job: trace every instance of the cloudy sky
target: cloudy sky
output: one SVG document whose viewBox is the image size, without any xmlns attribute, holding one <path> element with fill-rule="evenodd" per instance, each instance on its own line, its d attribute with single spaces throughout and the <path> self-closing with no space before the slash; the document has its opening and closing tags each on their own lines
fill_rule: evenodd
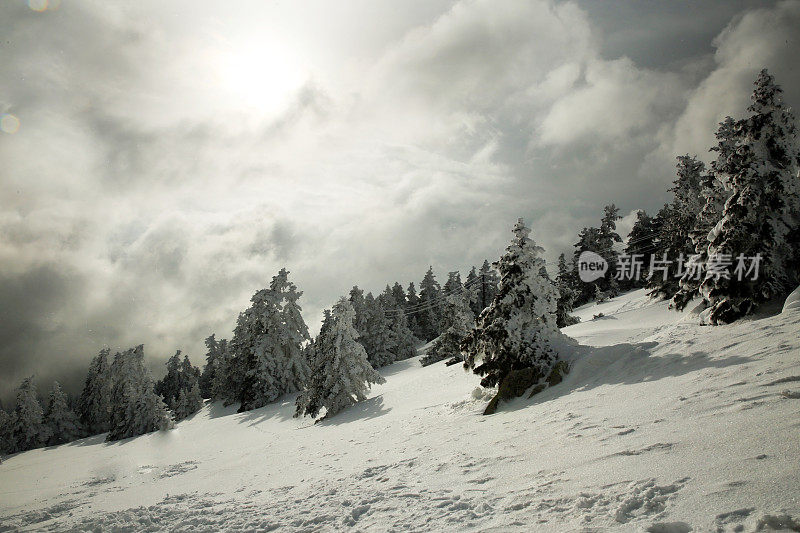
<svg viewBox="0 0 800 533">
<path fill-rule="evenodd" d="M 187 1 L 140 0 L 136 2 L 11 0 L 0 3 L 0 222 L 0 396 L 4 401 L 21 378 L 34 373 L 42 389 L 57 377 L 75 389 L 90 358 L 105 344 L 116 350 L 143 342 L 154 369 L 178 347 L 200 364 L 206 335 L 229 336 L 238 313 L 283 265 L 302 291 L 305 318 L 315 330 L 321 311 L 354 284 L 378 292 L 386 282 L 420 280 L 430 263 L 439 275 L 499 256 L 515 218 L 524 215 L 551 260 L 571 246 L 580 227 L 595 223 L 604 204 L 615 202 L 625 215 L 640 207 L 653 212 L 666 201 L 676 154 L 690 152 L 706 159 L 717 121 L 743 113 L 756 72 L 767 66 L 784 88 L 788 104 L 800 103 L 800 73 L 797 69 L 800 2 L 687 2 L 435 0 Z"/>
</svg>

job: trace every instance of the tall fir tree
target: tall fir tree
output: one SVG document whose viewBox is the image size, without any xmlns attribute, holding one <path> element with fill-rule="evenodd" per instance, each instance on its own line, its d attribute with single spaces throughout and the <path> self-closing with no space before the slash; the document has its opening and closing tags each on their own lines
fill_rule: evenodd
<svg viewBox="0 0 800 533">
<path fill-rule="evenodd" d="M 404 310 L 404 300 L 397 300 L 398 294 L 394 287 L 390 288 L 387 286 L 384 292 L 380 295 L 378 299 L 385 311 L 389 329 L 389 350 L 392 354 L 393 361 L 398 361 L 407 359 L 416 355 L 415 342 L 413 334 L 408 326 L 407 319 Z M 395 287 L 401 287 L 397 283 Z"/>
<path fill-rule="evenodd" d="M 705 171 L 705 165 L 695 157 L 687 154 L 677 157 L 677 178 L 670 190 L 674 195 L 673 201 L 662 209 L 657 216 L 658 220 L 659 233 L 655 251 L 650 255 L 652 268 L 648 275 L 647 287 L 650 295 L 670 300 L 679 291 L 679 282 L 688 260 L 694 253 L 694 247 L 690 235 L 694 227 L 698 215 L 702 209 L 701 185 Z"/>
<path fill-rule="evenodd" d="M 456 271 L 448 272 L 448 279 L 445 283 L 443 290 L 443 294 L 448 295 L 458 293 L 463 289 L 463 284 L 461 279 L 460 272 Z"/>
<path fill-rule="evenodd" d="M 598 233 L 598 244 L 599 248 L 596 252 L 600 255 L 607 261 L 609 270 L 605 276 L 597 280 L 595 286 L 600 288 L 601 291 L 612 297 L 619 295 L 619 288 L 616 278 L 616 271 L 619 254 L 616 247 L 618 243 L 622 243 L 622 239 L 616 230 L 616 223 L 621 217 L 619 214 L 619 209 L 613 204 L 604 207 L 604 212 Z"/>
<path fill-rule="evenodd" d="M 420 328 L 421 338 L 427 342 L 438 336 L 441 330 L 440 319 L 441 313 L 440 309 L 441 305 L 441 288 L 439 284 L 436 280 L 431 265 L 420 284 L 420 289 L 419 298 L 421 307 L 418 312 L 417 317 L 418 323 Z"/>
<path fill-rule="evenodd" d="M 481 315 L 477 326 L 464 340 L 461 346 L 466 355 L 464 366 L 482 377 L 481 386 L 490 387 L 499 384 L 510 371 L 531 367 L 544 377 L 556 361 L 558 355 L 550 343 L 557 333 L 556 314 L 557 292 L 552 283 L 539 274 L 544 262 L 541 256 L 543 251 L 529 236 L 531 231 L 520 217 L 513 229 L 514 237 L 506 251 L 495 265 L 500 274 L 498 292 L 490 305 Z"/>
<path fill-rule="evenodd" d="M 731 195 L 725 203 L 720 221 L 709 233 L 708 266 L 716 259 L 730 255 L 736 265 L 738 258 L 761 257 L 758 275 L 717 275 L 715 269 L 707 268 L 700 290 L 709 307 L 705 315 L 711 324 L 728 323 L 752 312 L 758 305 L 771 299 L 788 294 L 797 285 L 800 262 L 800 154 L 793 114 L 782 102 L 781 89 L 774 83 L 774 79 L 764 68 L 756 80 L 748 117 L 735 123 L 736 150 L 718 170 L 718 177 L 730 187 Z"/>
<path fill-rule="evenodd" d="M 391 289 L 392 297 L 394 301 L 394 306 L 402 310 L 405 310 L 406 303 L 406 296 L 405 291 L 402 286 L 399 282 L 395 282 Z"/>
<path fill-rule="evenodd" d="M 0 404 L 0 456 L 11 453 L 12 451 L 12 442 L 11 433 L 12 421 L 13 419 L 11 414 L 9 414 Z"/>
<path fill-rule="evenodd" d="M 227 339 L 220 339 L 216 345 L 216 368 L 213 373 L 213 377 L 211 381 L 210 390 L 210 399 L 215 400 L 224 400 L 226 397 L 226 392 L 230 382 L 233 381 L 229 377 L 229 372 L 231 371 L 232 361 Z"/>
<path fill-rule="evenodd" d="M 424 336 L 419 321 L 419 311 L 418 311 L 420 302 L 416 290 L 414 282 L 410 282 L 407 291 L 405 308 L 408 321 L 409 327 L 416 338 L 421 340 Z"/>
<path fill-rule="evenodd" d="M 708 260 L 709 234 L 721 218 L 725 203 L 730 195 L 726 175 L 724 170 L 735 153 L 737 132 L 735 121 L 729 116 L 720 124 L 716 133 L 717 145 L 709 149 L 717 154 L 716 160 L 712 161 L 710 171 L 701 176 L 700 197 L 701 209 L 689 234 L 694 252 L 679 283 L 679 290 L 673 297 L 671 304 L 678 310 L 684 309 L 689 302 L 699 294 L 699 289 L 702 281 L 701 270 Z"/>
<path fill-rule="evenodd" d="M 477 269 L 474 265 L 470 270 L 466 278 L 464 285 L 469 298 L 470 308 L 474 316 L 477 317 L 482 309 L 479 308 L 480 304 L 479 299 L 479 293 L 482 287 L 480 281 L 477 271 Z"/>
<path fill-rule="evenodd" d="M 656 251 L 659 232 L 659 223 L 655 217 L 651 217 L 643 210 L 637 210 L 636 220 L 627 238 L 623 252 L 630 259 L 631 263 L 639 265 L 636 270 L 630 269 L 625 273 L 625 277 L 619 280 L 621 289 L 626 290 L 645 287 L 646 281 L 646 267 L 650 255 Z"/>
<path fill-rule="evenodd" d="M 475 319 L 469 305 L 470 301 L 468 294 L 462 291 L 447 295 L 443 308 L 442 322 L 444 330 L 440 336 L 435 339 L 425 355 L 421 360 L 421 365 L 426 366 L 445 359 L 463 360 L 461 349 L 461 343 L 475 326 Z"/>
<path fill-rule="evenodd" d="M 103 348 L 91 361 L 82 392 L 78 401 L 78 414 L 82 427 L 89 435 L 93 435 L 107 432 L 110 428 L 110 416 L 111 408 L 110 403 L 112 382 L 111 378 L 108 348 Z"/>
<path fill-rule="evenodd" d="M 56 380 L 53 384 L 44 414 L 45 424 L 47 425 L 49 434 L 48 445 L 56 445 L 61 444 L 75 440 L 83 436 L 83 431 L 77 416 L 70 407 L 68 403 L 68 397 L 62 390 L 60 385 Z"/>
<path fill-rule="evenodd" d="M 322 408 L 326 409 L 325 418 L 335 415 L 343 409 L 365 399 L 371 384 L 378 384 L 386 382 L 369 364 L 365 350 L 357 340 L 358 333 L 353 326 L 355 315 L 352 305 L 347 299 L 343 298 L 334 306 L 328 326 L 323 328 L 315 341 L 316 351 L 313 373 L 307 389 L 297 398 L 297 408 L 295 416 L 317 416 Z"/>
<path fill-rule="evenodd" d="M 215 333 L 205 339 L 204 343 L 206 347 L 206 363 L 203 368 L 199 381 L 199 388 L 203 398 L 212 398 L 212 394 L 213 384 L 215 380 L 215 376 L 220 366 L 219 342 L 215 339 Z"/>
<path fill-rule="evenodd" d="M 111 367 L 112 384 L 111 405 L 111 427 L 106 440 L 115 441 L 155 431 L 172 428 L 172 421 L 160 396 L 155 393 L 153 380 L 149 372 L 144 366 L 143 344 L 116 354 Z"/>
<path fill-rule="evenodd" d="M 160 380 L 155 383 L 154 390 L 156 394 L 160 395 L 169 409 L 174 411 L 180 392 L 184 386 L 184 378 L 182 375 L 181 350 L 177 350 L 175 354 L 167 360 L 166 364 L 167 370 L 167 374 Z"/>
<path fill-rule="evenodd" d="M 560 253 L 558 263 L 558 271 L 555 283 L 558 292 L 558 296 L 556 308 L 556 323 L 559 328 L 568 326 L 577 323 L 578 319 L 570 315 L 574 307 L 575 295 L 575 291 L 573 287 L 573 278 L 566 262 L 565 253 Z"/>
<path fill-rule="evenodd" d="M 281 395 L 299 390 L 308 378 L 309 371 L 302 345 L 310 336 L 300 313 L 300 308 L 297 302 L 302 294 L 288 278 L 288 271 L 281 269 L 273 279 L 269 288 L 257 292 L 251 300 L 252 304 L 239 318 L 231 344 L 233 356 L 241 370 L 242 381 L 237 395 L 240 402 L 239 412 L 261 407 L 276 400 Z"/>
<path fill-rule="evenodd" d="M 366 316 L 365 330 L 360 333 L 359 341 L 364 347 L 370 364 L 375 368 L 383 367 L 394 362 L 394 355 L 390 350 L 392 343 L 390 327 L 390 322 L 382 301 L 373 297 L 372 293 L 368 293 L 364 299 Z"/>
<path fill-rule="evenodd" d="M 496 269 L 485 259 L 478 274 L 481 279 L 477 288 L 476 295 L 478 302 L 478 310 L 477 315 L 479 315 L 484 309 L 490 305 L 497 293 L 499 280 Z"/>
<path fill-rule="evenodd" d="M 44 423 L 44 413 L 37 397 L 37 393 L 32 376 L 23 380 L 17 390 L 16 403 L 11 426 L 11 444 L 12 452 L 24 451 L 44 446 L 50 438 L 49 430 Z"/>
</svg>

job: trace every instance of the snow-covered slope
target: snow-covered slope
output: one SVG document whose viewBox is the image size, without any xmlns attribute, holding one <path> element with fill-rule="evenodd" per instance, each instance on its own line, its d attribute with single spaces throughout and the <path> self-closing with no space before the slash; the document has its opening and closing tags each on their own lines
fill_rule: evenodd
<svg viewBox="0 0 800 533">
<path fill-rule="evenodd" d="M 593 305 L 576 311 L 585 321 L 564 331 L 588 347 L 576 348 L 577 363 L 566 381 L 531 399 L 522 398 L 503 406 L 497 415 L 480 416 L 486 400 L 471 396 L 479 378 L 440 363 L 422 369 L 414 359 L 381 369 L 388 383 L 374 388 L 369 399 L 320 424 L 292 418 L 294 398 L 243 415 L 214 403 L 172 430 L 106 445 L 102 436 L 8 457 L 0 466 L 0 528 L 42 530 L 127 528 L 131 530 L 364 530 L 554 531 L 619 529 L 625 531 L 727 531 L 800 528 L 800 309 L 729 326 L 701 327 L 636 291 L 601 305 Z"/>
</svg>

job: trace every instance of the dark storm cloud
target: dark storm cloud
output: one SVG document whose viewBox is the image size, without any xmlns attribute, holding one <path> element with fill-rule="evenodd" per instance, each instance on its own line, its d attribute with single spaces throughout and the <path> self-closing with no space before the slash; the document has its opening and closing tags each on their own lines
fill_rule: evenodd
<svg viewBox="0 0 800 533">
<path fill-rule="evenodd" d="M 74 391 L 90 357 L 106 344 L 115 350 L 144 342 L 152 369 L 163 372 L 163 360 L 180 347 L 200 364 L 206 335 L 229 336 L 239 310 L 284 265 L 303 292 L 304 316 L 314 330 L 321 312 L 354 284 L 379 292 L 386 282 L 419 280 L 431 264 L 442 282 L 448 270 L 464 269 L 500 254 L 515 218 L 525 216 L 551 260 L 571 245 L 580 226 L 596 223 L 604 204 L 616 202 L 625 214 L 642 207 L 653 210 L 666 200 L 676 153 L 706 151 L 719 114 L 742 113 L 756 69 L 769 65 L 787 89 L 787 101 L 796 104 L 800 81 L 794 66 L 798 1 L 755 10 L 748 1 L 701 4 L 527 1 L 508 3 L 481 0 L 408 3 L 401 17 L 394 2 L 369 2 L 369 32 L 353 7 L 318 3 L 313 20 L 295 4 L 253 3 L 251 11 L 218 2 L 176 2 L 168 9 L 158 2 L 129 5 L 87 1 L 36 14 L 20 2 L 0 4 L 0 112 L 19 115 L 22 128 L 14 135 L 0 134 L 0 220 L 1 396 L 28 374 L 36 373 L 41 390 L 54 378 L 69 378 Z M 293 74 L 273 58 L 275 36 L 287 39 L 284 47 L 307 63 L 306 75 L 280 95 L 269 93 Z M 260 47 L 266 50 L 239 70 L 227 68 Z"/>
</svg>

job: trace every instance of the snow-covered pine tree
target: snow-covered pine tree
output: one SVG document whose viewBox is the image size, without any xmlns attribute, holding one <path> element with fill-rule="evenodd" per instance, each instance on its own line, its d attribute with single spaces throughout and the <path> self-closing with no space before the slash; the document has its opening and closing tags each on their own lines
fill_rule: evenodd
<svg viewBox="0 0 800 533">
<path fill-rule="evenodd" d="M 90 435 L 107 432 L 110 427 L 110 405 L 112 381 L 111 383 L 110 365 L 108 360 L 109 348 L 103 348 L 91 361 L 83 389 L 78 402 L 78 414 L 83 429 Z"/>
<path fill-rule="evenodd" d="M 750 313 L 758 304 L 786 294 L 797 285 L 800 265 L 800 158 L 794 117 L 782 101 L 782 90 L 775 84 L 772 76 L 764 68 L 756 80 L 748 117 L 736 123 L 737 142 L 735 152 L 719 170 L 718 177 L 730 187 L 732 193 L 725 204 L 721 219 L 709 234 L 708 254 L 710 258 L 716 254 L 730 254 L 735 262 L 737 257 L 761 257 L 758 276 L 743 276 L 740 281 L 737 275 L 717 276 L 709 268 L 699 289 L 709 307 L 704 314 L 712 324 L 728 323 Z"/>
<path fill-rule="evenodd" d="M 578 233 L 578 241 L 574 245 L 572 264 L 577 266 L 582 253 L 588 251 L 597 253 L 600 248 L 599 239 L 599 229 L 592 227 L 585 227 Z M 572 269 L 572 286 L 574 290 L 574 306 L 580 306 L 594 299 L 596 282 L 588 283 L 582 282 L 578 275 L 577 269 Z"/>
<path fill-rule="evenodd" d="M 575 291 L 572 286 L 573 280 L 570 270 L 567 265 L 564 253 L 560 253 L 558 263 L 558 272 L 555 283 L 559 294 L 556 309 L 556 323 L 559 328 L 575 324 L 579 321 L 577 318 L 570 315 L 574 307 Z"/>
<path fill-rule="evenodd" d="M 288 280 L 288 272 L 283 268 L 279 274 L 280 282 L 280 290 L 283 302 L 281 313 L 281 323 L 282 327 L 279 352 L 281 364 L 278 368 L 282 371 L 279 379 L 283 386 L 285 392 L 295 392 L 303 389 L 310 376 L 310 367 L 303 350 L 303 345 L 311 340 L 308 328 L 301 314 L 301 308 L 298 301 L 304 292 L 298 291 L 296 285 Z"/>
<path fill-rule="evenodd" d="M 702 208 L 701 185 L 705 171 L 705 164 L 694 157 L 688 154 L 677 157 L 677 177 L 671 190 L 674 194 L 673 201 L 659 212 L 658 217 L 659 235 L 653 255 L 656 261 L 662 261 L 666 258 L 667 263 L 662 263 L 664 270 L 651 272 L 646 285 L 649 290 L 648 295 L 668 299 L 672 298 L 679 291 L 679 282 L 685 263 L 694 252 L 694 248 L 690 235 L 695 225 L 696 219 Z"/>
<path fill-rule="evenodd" d="M 231 362 L 231 357 L 227 339 L 222 339 L 217 342 L 216 368 L 214 371 L 210 391 L 210 399 L 215 400 L 224 400 L 226 397 L 226 389 L 229 382 L 228 378 Z"/>
<path fill-rule="evenodd" d="M 440 336 L 434 340 L 427 352 L 426 356 L 420 360 L 423 367 L 445 359 L 452 359 L 463 360 L 461 349 L 461 343 L 474 327 L 475 323 L 475 318 L 469 306 L 469 295 L 463 291 L 446 296 L 443 308 L 442 321 L 444 330 Z"/>
<path fill-rule="evenodd" d="M 160 395 L 167 406 L 170 410 L 174 411 L 177 404 L 178 398 L 183 387 L 183 379 L 181 371 L 181 350 L 177 350 L 175 354 L 167 360 L 165 364 L 167 368 L 167 374 L 160 380 L 155 383 L 154 389 L 156 394 Z"/>
<path fill-rule="evenodd" d="M 355 313 L 354 326 L 359 335 L 362 339 L 367 330 L 367 314 L 368 316 L 364 292 L 357 286 L 353 286 L 349 294 L 349 300 L 353 307 Z"/>
<path fill-rule="evenodd" d="M 463 286 L 459 271 L 448 272 L 448 279 L 445 284 L 443 288 L 443 294 L 454 294 L 462 290 Z"/>
<path fill-rule="evenodd" d="M 406 298 L 405 291 L 402 286 L 399 282 L 395 282 L 391 289 L 392 296 L 395 306 L 403 311 L 405 310 L 406 302 Z"/>
<path fill-rule="evenodd" d="M 365 349 L 369 361 L 373 368 L 379 368 L 395 362 L 394 355 L 391 350 L 393 346 L 393 341 L 390 329 L 391 324 L 381 300 L 374 297 L 370 291 L 364 299 L 366 314 L 365 330 L 359 339 Z"/>
<path fill-rule="evenodd" d="M 172 427 L 172 421 L 160 396 L 155 393 L 153 380 L 144 365 L 143 344 L 116 354 L 111 367 L 112 386 L 111 403 L 111 426 L 106 441 L 114 441 Z"/>
<path fill-rule="evenodd" d="M 219 343 L 215 338 L 215 333 L 205 339 L 204 343 L 206 347 L 206 363 L 203 368 L 199 381 L 199 387 L 203 398 L 212 398 L 212 394 L 213 384 L 215 380 L 215 376 L 220 365 Z"/>
<path fill-rule="evenodd" d="M 419 321 L 419 300 L 414 283 L 410 281 L 407 291 L 405 310 L 406 312 L 409 327 L 416 339 L 422 339 L 423 335 Z"/>
<path fill-rule="evenodd" d="M 476 315 L 477 317 L 484 309 L 490 305 L 498 291 L 499 278 L 496 269 L 485 259 L 477 275 L 482 279 L 478 285 L 476 295 L 478 302 L 478 311 Z"/>
<path fill-rule="evenodd" d="M 483 311 L 478 321 L 478 325 L 464 340 L 460 348 L 466 355 L 464 366 L 482 377 L 481 386 L 490 387 L 500 383 L 510 371 L 531 367 L 544 378 L 557 360 L 557 354 L 550 343 L 558 333 L 555 314 L 556 310 L 557 292 L 552 283 L 538 274 L 544 262 L 540 254 L 544 251 L 529 238 L 530 230 L 520 218 L 513 228 L 514 238 L 504 254 L 495 265 L 501 275 L 498 292 L 489 307 Z"/>
<path fill-rule="evenodd" d="M 196 381 L 189 389 L 181 388 L 173 413 L 176 422 L 184 419 L 199 411 L 202 408 L 203 402 L 198 383 Z"/>
<path fill-rule="evenodd" d="M 393 361 L 398 361 L 407 359 L 416 355 L 415 342 L 414 336 L 409 327 L 404 311 L 403 300 L 395 300 L 396 290 L 387 288 L 382 295 L 378 298 L 386 313 L 389 325 L 391 343 L 389 349 L 393 356 Z"/>
<path fill-rule="evenodd" d="M 12 415 L 5 411 L 1 404 L 0 406 L 0 456 L 4 455 L 12 452 L 11 435 Z"/>
<path fill-rule="evenodd" d="M 611 297 L 619 295 L 619 287 L 615 277 L 619 254 L 616 249 L 616 244 L 623 242 L 620 236 L 616 231 L 616 221 L 622 218 L 619 214 L 619 209 L 613 204 L 604 207 L 604 212 L 598 233 L 598 244 L 599 248 L 596 252 L 600 255 L 608 262 L 608 271 L 605 276 L 599 279 L 595 282 L 595 286 L 600 288 L 603 293 Z"/>
<path fill-rule="evenodd" d="M 441 326 L 440 322 L 441 316 L 441 288 L 439 284 L 436 280 L 431 266 L 426 273 L 420 285 L 420 289 L 419 298 L 421 307 L 418 312 L 417 318 L 423 340 L 429 341 L 438 336 L 441 331 Z"/>
<path fill-rule="evenodd" d="M 317 416 L 322 408 L 326 409 L 326 418 L 334 415 L 347 407 L 365 399 L 371 383 L 378 384 L 386 382 L 369 364 L 365 350 L 357 340 L 358 333 L 353 326 L 355 315 L 352 305 L 347 299 L 341 298 L 333 308 L 329 328 L 323 328 L 315 341 L 316 349 L 315 364 L 308 388 L 298 397 L 295 416 Z"/>
<path fill-rule="evenodd" d="M 649 216 L 645 211 L 640 209 L 637 213 L 637 218 L 626 240 L 624 251 L 625 255 L 638 262 L 641 266 L 637 276 L 632 272 L 626 272 L 626 278 L 619 280 L 620 289 L 626 290 L 644 287 L 646 283 L 647 266 L 649 255 L 655 251 L 659 233 L 659 227 L 657 219 Z"/>
<path fill-rule="evenodd" d="M 242 384 L 239 391 L 240 412 L 262 407 L 286 393 L 296 391 L 305 384 L 309 372 L 301 344 L 309 338 L 307 328 L 301 316 L 297 301 L 302 294 L 288 279 L 288 271 L 282 269 L 273 278 L 269 288 L 257 292 L 251 300 L 252 304 L 239 318 L 231 345 L 236 359 L 244 370 Z"/>
<path fill-rule="evenodd" d="M 17 390 L 15 411 L 12 418 L 11 433 L 11 452 L 18 452 L 37 448 L 45 445 L 49 439 L 49 431 L 44 422 L 43 411 L 38 399 L 32 376 L 23 380 Z"/>
<path fill-rule="evenodd" d="M 479 305 L 479 293 L 481 289 L 480 281 L 477 272 L 477 268 L 473 265 L 467 276 L 464 284 L 470 303 L 470 308 L 474 316 L 477 317 L 482 309 L 478 309 Z"/>
<path fill-rule="evenodd" d="M 701 176 L 700 191 L 700 203 L 702 207 L 695 220 L 694 225 L 689 234 L 695 254 L 679 282 L 679 290 L 673 297 L 671 305 L 680 311 L 698 294 L 702 279 L 698 273 L 698 269 L 705 265 L 708 259 L 709 234 L 721 218 L 724 205 L 730 194 L 726 183 L 727 179 L 724 170 L 729 163 L 730 158 L 735 155 L 737 134 L 735 121 L 728 115 L 719 125 L 716 135 L 718 143 L 709 150 L 717 153 L 716 159 L 712 161 L 710 171 Z"/>
<path fill-rule="evenodd" d="M 50 436 L 46 445 L 56 445 L 61 444 L 75 440 L 83 436 L 83 431 L 77 416 L 69 406 L 67 395 L 63 392 L 59 383 L 55 381 L 49 396 L 48 402 L 44 412 L 44 419 L 49 431 Z"/>
</svg>

